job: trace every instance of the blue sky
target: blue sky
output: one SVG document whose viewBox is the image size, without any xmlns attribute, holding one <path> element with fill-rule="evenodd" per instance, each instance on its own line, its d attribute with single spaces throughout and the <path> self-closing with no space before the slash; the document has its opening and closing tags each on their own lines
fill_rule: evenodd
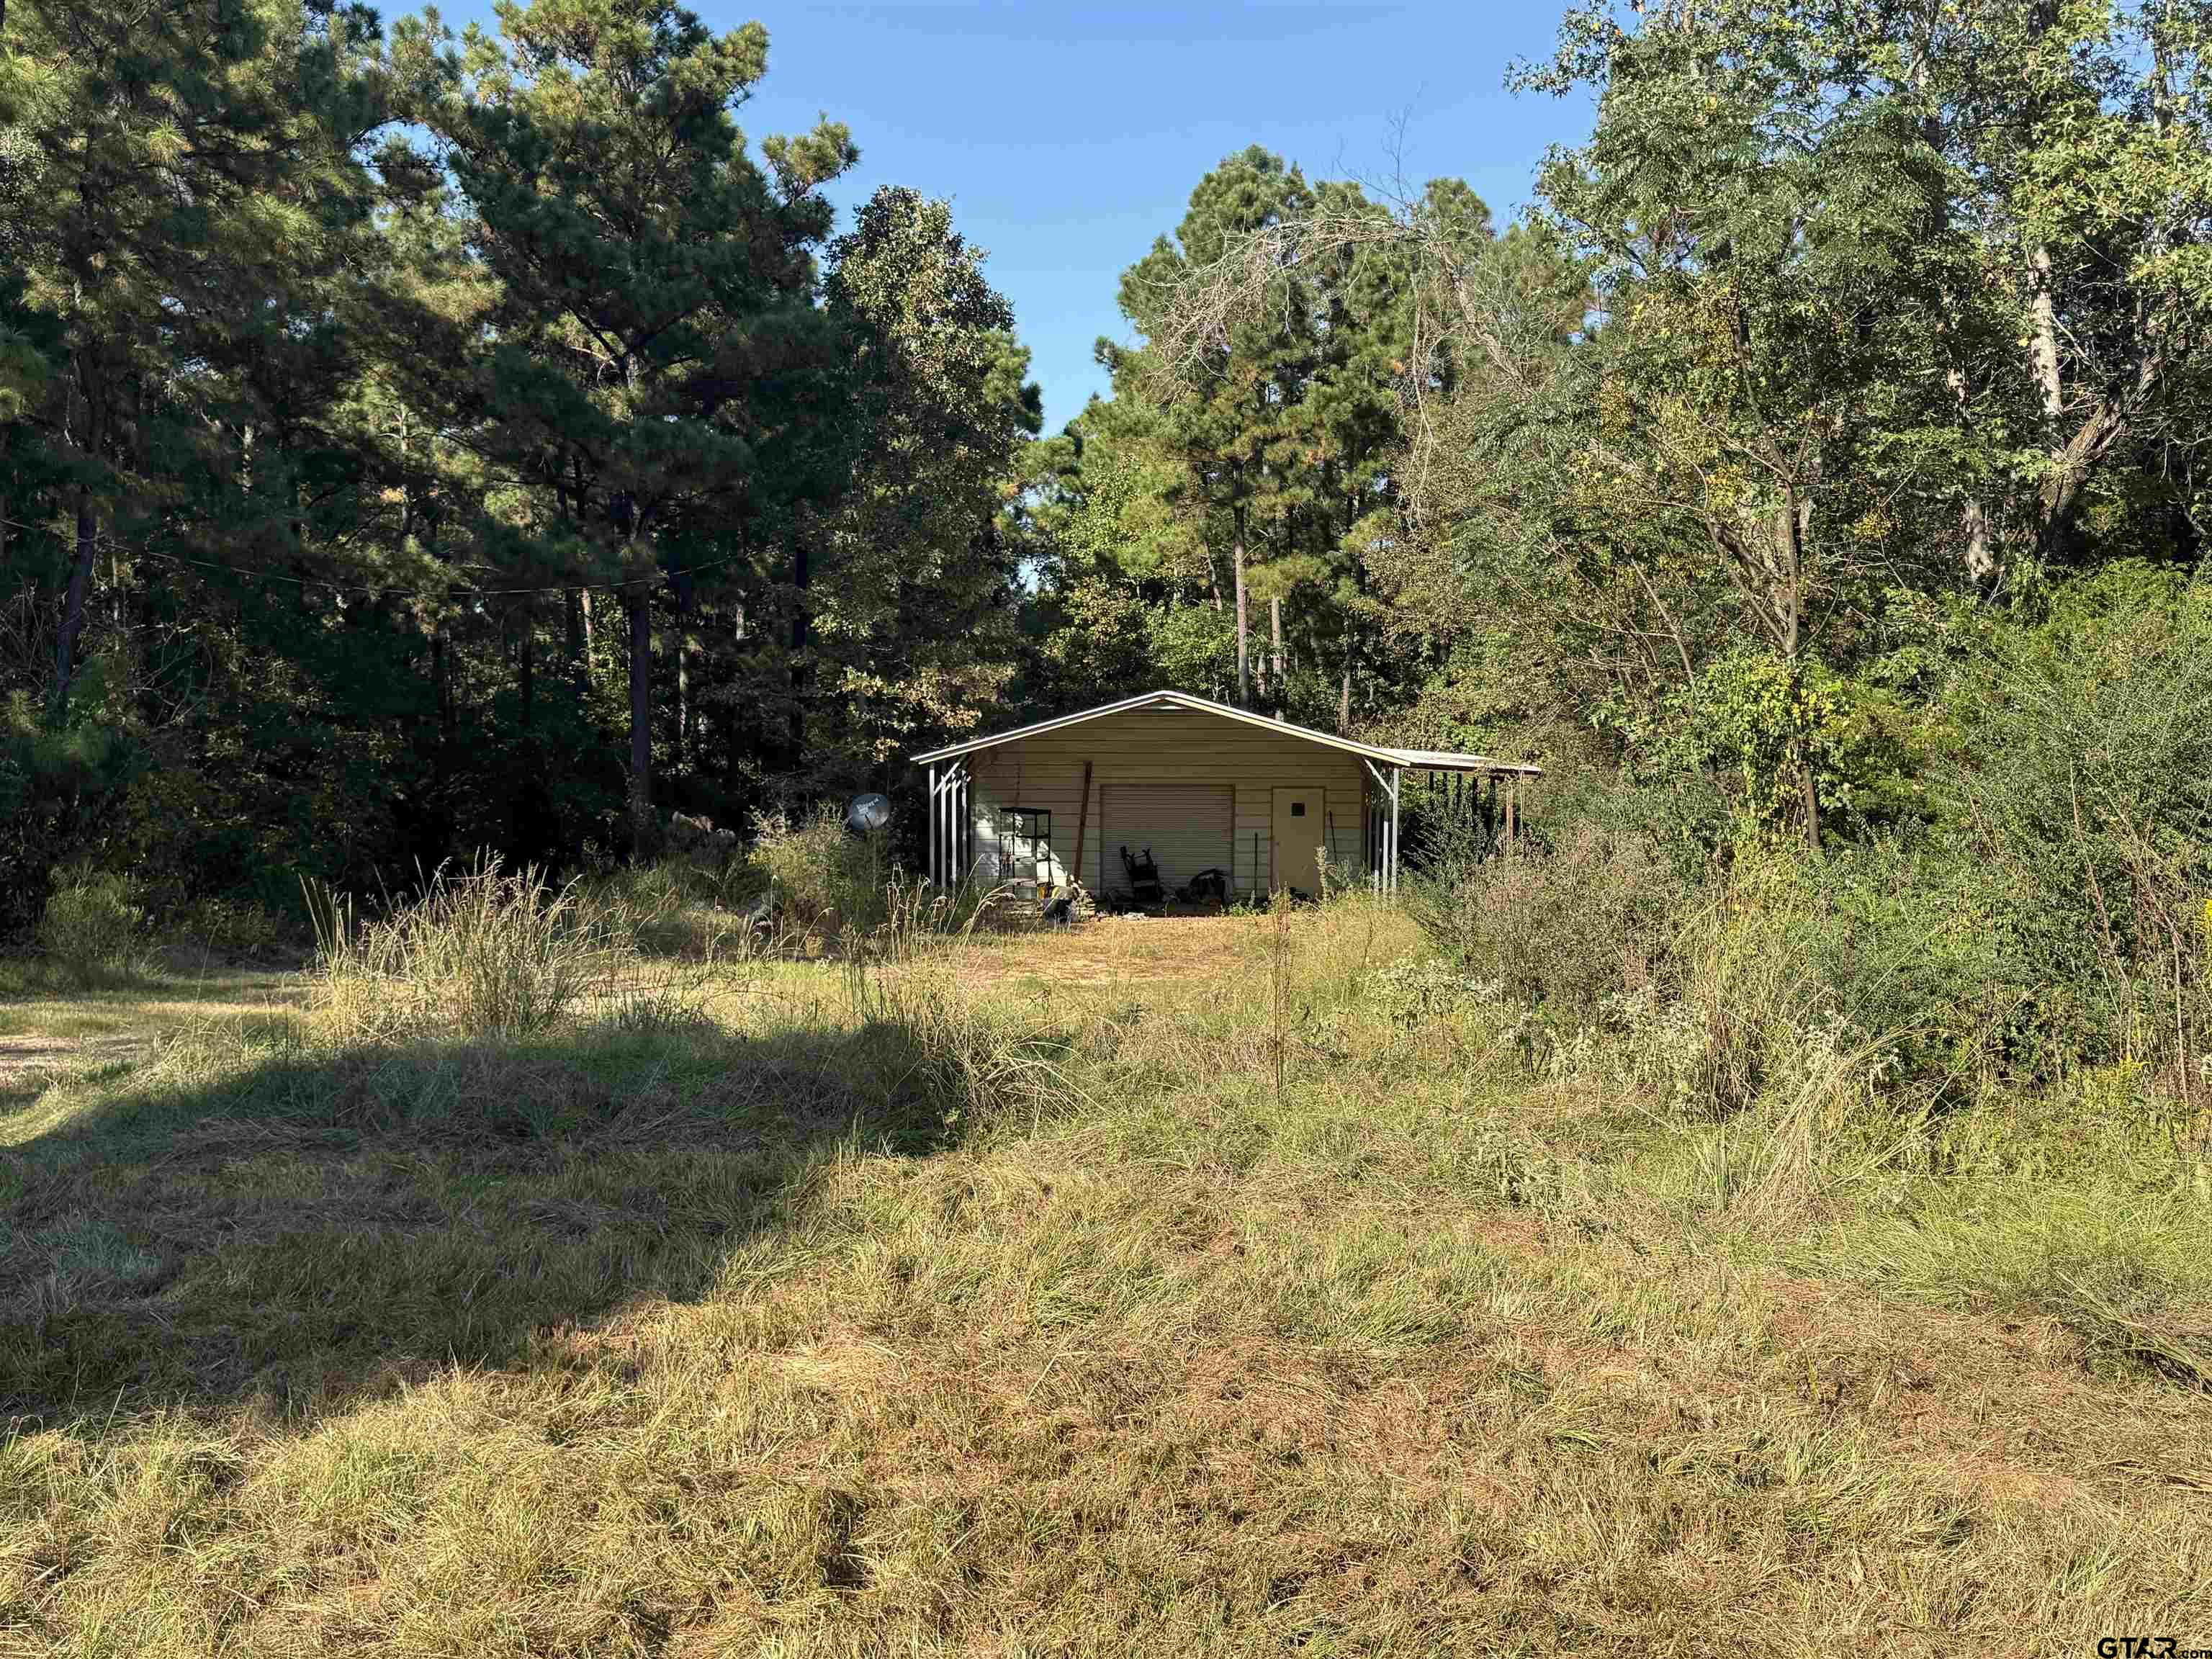
<svg viewBox="0 0 2212 1659">
<path fill-rule="evenodd" d="M 1420 4 L 1269 3 L 1215 6 L 904 3 L 781 5 L 771 0 L 688 0 L 718 30 L 757 17 L 770 33 L 769 73 L 738 118 L 750 137 L 806 128 L 823 112 L 848 123 L 863 156 L 860 168 L 832 188 L 844 228 L 854 207 L 881 184 L 902 184 L 953 202 L 957 228 L 989 251 L 988 275 L 1012 301 L 1044 396 L 1048 432 L 1058 429 L 1104 381 L 1091 356 L 1099 335 L 1128 336 L 1114 301 L 1120 272 L 1179 221 L 1193 185 L 1223 156 L 1255 142 L 1303 166 L 1308 176 L 1389 181 L 1401 159 L 1411 183 L 1444 174 L 1466 178 L 1503 223 L 1527 201 L 1535 166 L 1549 143 L 1582 138 L 1591 119 L 1587 101 L 1506 93 L 1502 83 L 1510 61 L 1548 52 L 1560 0 L 1528 6 L 1433 0 Z M 489 11 L 465 0 L 445 9 L 455 23 Z"/>
</svg>

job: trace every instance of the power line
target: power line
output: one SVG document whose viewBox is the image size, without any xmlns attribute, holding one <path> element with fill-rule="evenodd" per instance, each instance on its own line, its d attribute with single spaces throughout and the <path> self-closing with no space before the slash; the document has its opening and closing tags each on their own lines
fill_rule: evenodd
<svg viewBox="0 0 2212 1659">
<path fill-rule="evenodd" d="M 103 550 L 179 565 L 224 571 L 246 579 L 378 596 L 419 592 L 419 586 L 410 584 L 374 585 L 292 575 L 170 553 L 133 544 L 103 532 L 94 537 L 94 546 Z M 489 587 L 447 582 L 448 592 L 481 597 L 522 596 L 574 592 L 618 592 L 653 581 L 653 576 L 605 582 L 566 582 L 538 586 Z M 731 555 L 720 559 L 659 573 L 669 577 L 690 576 L 740 562 L 746 555 Z M 19 532 L 37 532 L 52 527 L 0 519 L 0 525 Z"/>
</svg>

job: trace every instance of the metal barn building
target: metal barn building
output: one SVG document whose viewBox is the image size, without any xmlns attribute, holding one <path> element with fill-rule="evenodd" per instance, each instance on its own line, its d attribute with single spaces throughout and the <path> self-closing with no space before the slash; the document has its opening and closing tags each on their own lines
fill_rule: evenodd
<svg viewBox="0 0 2212 1659">
<path fill-rule="evenodd" d="M 929 782 L 928 875 L 935 882 L 1079 884 L 1097 896 L 1128 895 L 1121 849 L 1150 853 L 1170 892 L 1207 869 L 1224 872 L 1232 895 L 1255 895 L 1285 887 L 1318 891 L 1320 860 L 1361 872 L 1379 891 L 1397 886 L 1401 784 L 1407 771 L 1462 774 L 1499 785 L 1540 775 L 1540 768 L 1465 753 L 1391 749 L 1328 733 L 1182 693 L 1160 690 L 917 755 Z"/>
</svg>

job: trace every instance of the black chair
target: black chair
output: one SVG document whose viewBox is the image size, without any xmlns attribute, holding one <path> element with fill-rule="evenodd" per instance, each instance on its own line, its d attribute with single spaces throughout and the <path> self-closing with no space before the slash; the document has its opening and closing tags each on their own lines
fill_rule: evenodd
<svg viewBox="0 0 2212 1659">
<path fill-rule="evenodd" d="M 1119 851 L 1134 900 L 1140 904 L 1164 904 L 1166 896 L 1158 867 L 1148 847 L 1140 856 L 1133 859 L 1124 845 Z"/>
</svg>

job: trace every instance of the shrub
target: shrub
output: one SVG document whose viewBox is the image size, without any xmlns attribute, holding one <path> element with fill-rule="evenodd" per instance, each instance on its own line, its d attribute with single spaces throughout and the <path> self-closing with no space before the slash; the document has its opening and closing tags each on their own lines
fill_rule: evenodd
<svg viewBox="0 0 2212 1659">
<path fill-rule="evenodd" d="M 52 965 L 83 985 L 129 975 L 136 970 L 137 955 L 146 936 L 146 913 L 133 884 L 126 877 L 83 866 L 56 872 L 36 935 L 42 951 Z"/>
<path fill-rule="evenodd" d="M 1886 839 L 1836 852 L 1810 872 L 1822 924 L 1810 943 L 1815 970 L 1833 993 L 1833 1008 L 1863 1034 L 1881 1034 L 1891 1043 L 1902 1073 L 1957 1102 L 1984 1092 L 1996 1081 L 2001 1060 L 2024 999 L 2002 981 L 1993 916 L 1978 877 L 1940 849 Z"/>
<path fill-rule="evenodd" d="M 1574 1015 L 1594 1014 L 1605 997 L 1649 984 L 1670 939 L 1673 920 L 1692 890 L 1667 853 L 1638 831 L 1564 816 L 1549 845 L 1529 838 L 1493 854 L 1480 838 L 1464 830 L 1438 832 L 1420 851 L 1423 868 L 1407 876 L 1401 890 L 1408 913 L 1449 961 L 1476 979 L 1499 981 L 1507 994 L 1530 1003 L 1547 1003 Z"/>
<path fill-rule="evenodd" d="M 73 860 L 86 859 L 100 842 L 101 828 L 144 757 L 100 713 L 107 663 L 99 658 L 87 663 L 69 725 L 58 728 L 49 725 L 27 692 L 0 696 L 0 940 L 36 934 L 46 901 L 76 878 L 58 874 Z"/>
<path fill-rule="evenodd" d="M 824 803 L 795 821 L 781 811 L 757 815 L 749 861 L 767 881 L 773 912 L 780 924 L 826 937 L 870 933 L 889 919 L 884 883 L 893 872 L 882 836 L 857 836 L 847 832 L 837 808 Z"/>
<path fill-rule="evenodd" d="M 2017 1006 L 2005 1034 L 2008 1061 L 2024 1079 L 2049 1079 L 2078 1062 L 2153 1057 L 2169 1074 L 2170 1092 L 2188 1095 L 2190 1058 L 2212 1047 L 2212 994 L 2202 910 L 2212 890 L 2212 590 L 2154 571 L 2120 565 L 2063 592 L 2042 630 L 2002 636 L 1955 688 L 1962 752 L 1943 786 L 1947 852 L 1995 940 L 1994 976 Z"/>
<path fill-rule="evenodd" d="M 702 869 L 687 859 L 675 858 L 617 868 L 579 892 L 579 902 L 607 933 L 641 954 L 705 962 L 748 957 L 760 948 L 761 934 L 747 911 L 766 884 L 765 878 L 741 860 L 724 869 Z"/>
<path fill-rule="evenodd" d="M 577 905 L 605 936 L 642 955 L 720 962 L 799 952 L 811 938 L 851 953 L 896 960 L 919 954 L 930 939 L 974 924 L 981 896 L 970 890 L 943 894 L 893 865 L 883 840 L 849 835 L 835 807 L 825 805 L 794 821 L 781 811 L 756 815 L 753 842 L 744 856 L 723 867 L 704 868 L 682 855 L 623 867 L 594 880 L 575 896 Z"/>
<path fill-rule="evenodd" d="M 186 901 L 165 918 L 163 932 L 179 942 L 218 956 L 248 959 L 264 958 L 299 942 L 300 921 L 246 896 L 216 895 Z"/>
</svg>

